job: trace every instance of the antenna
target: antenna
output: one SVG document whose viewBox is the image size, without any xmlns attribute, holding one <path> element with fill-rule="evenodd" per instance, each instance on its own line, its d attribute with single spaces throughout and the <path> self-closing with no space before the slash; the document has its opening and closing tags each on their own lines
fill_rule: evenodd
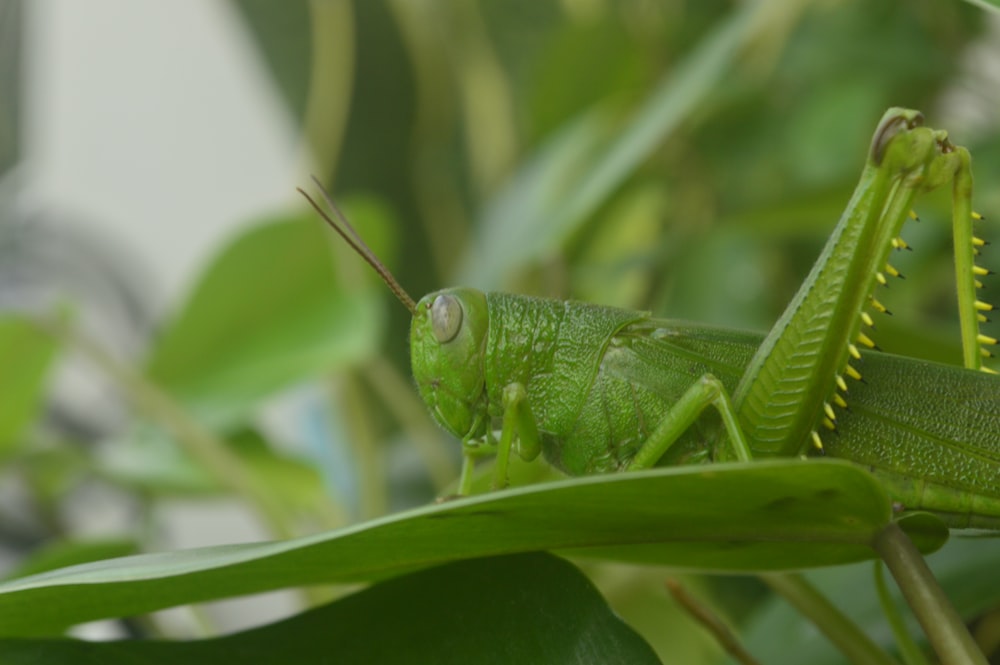
<svg viewBox="0 0 1000 665">
<path fill-rule="evenodd" d="M 311 178 L 322 194 L 324 200 L 343 226 L 343 228 L 322 209 L 313 198 L 300 187 L 296 188 L 306 199 L 323 219 L 344 239 L 351 248 L 373 268 L 397 298 L 413 315 L 417 315 L 417 307 L 415 302 L 401 286 L 388 269 L 361 238 L 334 202 L 318 179 L 313 174 Z"/>
</svg>

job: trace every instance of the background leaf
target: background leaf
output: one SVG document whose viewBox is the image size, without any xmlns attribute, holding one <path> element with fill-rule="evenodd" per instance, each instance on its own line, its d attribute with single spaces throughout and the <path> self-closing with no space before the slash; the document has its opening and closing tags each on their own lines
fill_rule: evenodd
<svg viewBox="0 0 1000 665">
<path fill-rule="evenodd" d="M 379 308 L 370 290 L 339 286 L 335 270 L 328 231 L 312 216 L 264 224 L 236 239 L 211 265 L 147 362 L 149 377 L 191 406 L 199 415 L 217 423 L 233 421 L 264 396 L 296 382 L 355 362 L 374 351 L 380 325 Z"/>
</svg>

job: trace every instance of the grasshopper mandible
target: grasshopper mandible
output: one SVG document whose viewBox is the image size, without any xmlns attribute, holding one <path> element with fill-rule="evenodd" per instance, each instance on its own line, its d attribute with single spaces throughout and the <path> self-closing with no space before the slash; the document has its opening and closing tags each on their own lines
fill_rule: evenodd
<svg viewBox="0 0 1000 665">
<path fill-rule="evenodd" d="M 979 371 L 986 346 L 997 341 L 978 332 L 991 306 L 977 299 L 978 277 L 988 272 L 973 264 L 982 240 L 973 236 L 972 183 L 969 151 L 949 142 L 946 132 L 926 128 L 921 113 L 894 107 L 885 113 L 875 132 L 860 182 L 844 214 L 799 292 L 766 337 L 652 318 L 649 313 L 458 287 L 441 290 L 414 302 L 328 199 L 342 228 L 300 189 L 319 214 L 375 269 L 413 316 L 410 338 L 412 371 L 420 394 L 436 421 L 462 441 L 464 460 L 458 493 L 470 492 L 475 458 L 495 452 L 494 488 L 505 486 L 511 450 L 528 461 L 543 453 L 547 461 L 569 474 L 589 474 L 707 460 L 822 454 L 853 460 L 877 473 L 901 508 L 934 511 L 952 527 L 1000 527 L 1000 378 Z M 872 293 L 895 270 L 886 262 L 891 249 L 906 246 L 899 234 L 918 193 L 952 184 L 956 277 L 965 369 L 879 354 L 863 328 L 872 326 L 871 312 L 887 311 Z"/>
</svg>

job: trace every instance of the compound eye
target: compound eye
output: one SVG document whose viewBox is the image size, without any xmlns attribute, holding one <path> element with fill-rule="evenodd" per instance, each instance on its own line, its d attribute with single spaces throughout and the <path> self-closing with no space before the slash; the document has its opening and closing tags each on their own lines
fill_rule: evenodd
<svg viewBox="0 0 1000 665">
<path fill-rule="evenodd" d="M 455 338 L 458 333 L 462 323 L 463 311 L 458 299 L 449 295 L 439 295 L 434 300 L 431 306 L 431 321 L 434 334 L 438 342 L 444 344 Z"/>
</svg>

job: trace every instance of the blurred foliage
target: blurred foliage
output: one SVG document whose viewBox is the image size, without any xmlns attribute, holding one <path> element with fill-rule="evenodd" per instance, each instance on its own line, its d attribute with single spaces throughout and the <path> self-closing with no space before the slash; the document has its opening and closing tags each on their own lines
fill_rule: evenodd
<svg viewBox="0 0 1000 665">
<path fill-rule="evenodd" d="M 232 0 L 233 17 L 244 24 L 312 152 L 313 168 L 412 296 L 457 283 L 651 310 L 659 315 L 764 330 L 777 318 L 815 259 L 854 188 L 875 123 L 890 105 L 916 108 L 973 152 L 978 207 L 990 220 L 1000 209 L 1000 137 L 995 80 L 1000 29 L 994 17 L 969 4 L 931 0 L 720 2 L 629 0 L 531 0 L 332 2 Z M 249 229 L 220 252 L 150 342 L 148 357 L 126 363 L 73 332 L 71 323 L 45 321 L 46 337 L 15 345 L 34 320 L 6 319 L 0 333 L 0 387 L 9 398 L 0 414 L 5 478 L 15 478 L 29 500 L 30 515 L 7 516 L 1 535 L 13 550 L 73 537 L 67 506 L 95 483 L 117 494 L 136 514 L 137 531 L 121 541 L 157 548 L 156 507 L 167 498 L 239 497 L 276 536 L 310 532 L 420 504 L 446 492 L 457 468 L 457 443 L 433 428 L 408 379 L 407 313 L 304 207 Z M 896 266 L 908 277 L 882 298 L 896 316 L 878 320 L 878 344 L 893 353 L 956 362 L 960 359 L 945 198 L 920 202 L 921 222 L 903 230 L 914 251 L 900 256 Z M 132 409 L 122 427 L 90 437 L 45 418 L 44 383 L 51 356 L 59 344 L 81 349 L 128 398 Z M 683 662 L 719 662 L 718 648 L 691 635 L 690 619 L 676 618 L 662 588 L 649 599 L 663 571 L 594 571 L 594 578 L 665 659 L 679 653 Z M 734 622 L 753 621 L 755 644 L 793 628 L 766 628 L 754 614 L 767 594 L 757 582 L 693 578 L 691 584 Z M 291 401 L 297 409 L 291 432 L 271 427 L 262 413 Z M 61 548 L 58 565 L 91 559 L 100 547 Z M 968 601 L 960 609 L 988 624 L 992 605 Z M 870 599 L 870 576 L 855 574 L 844 586 Z M 957 554 L 947 565 L 956 584 L 968 582 Z M 537 466 L 514 469 L 521 481 L 546 471 Z M 987 247 L 983 263 L 997 270 L 1000 264 Z M 817 662 L 791 649 L 784 655 L 798 662 Z M 945 549 L 975 553 L 974 542 Z M 983 565 L 970 553 L 969 576 Z"/>
</svg>

